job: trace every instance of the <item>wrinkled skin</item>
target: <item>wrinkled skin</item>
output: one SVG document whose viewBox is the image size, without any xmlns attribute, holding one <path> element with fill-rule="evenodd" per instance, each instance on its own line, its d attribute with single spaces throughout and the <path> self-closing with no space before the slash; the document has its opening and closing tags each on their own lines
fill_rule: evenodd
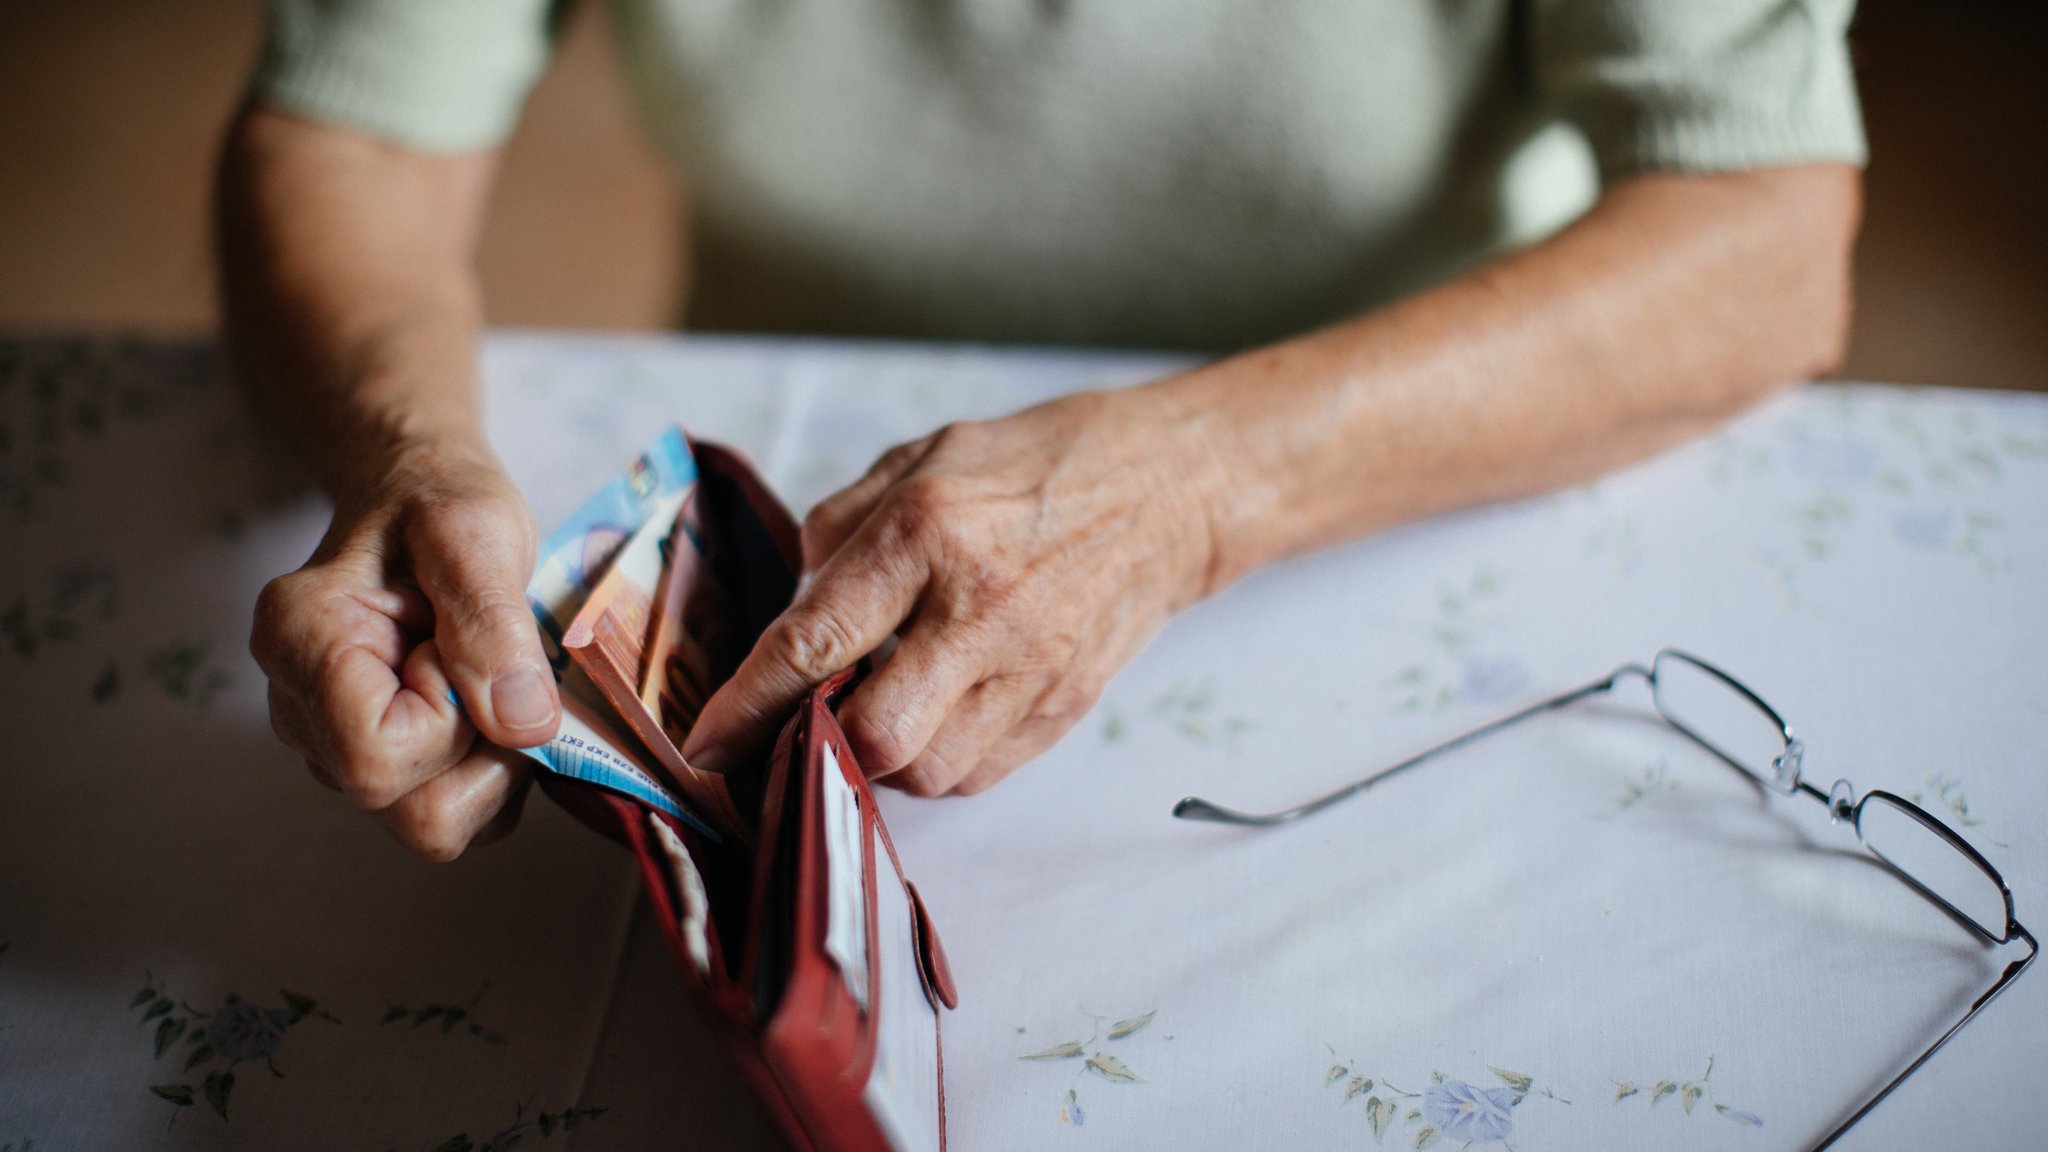
<svg viewBox="0 0 2048 1152">
<path fill-rule="evenodd" d="M 1166 442 L 1145 397 L 1097 392 L 1064 398 L 1000 420 L 953 425 L 885 454 L 863 478 L 818 505 L 803 527 L 808 585 L 706 708 L 684 753 L 713 772 L 762 749 L 805 690 L 901 633 L 894 655 L 841 707 L 840 720 L 866 773 L 919 795 L 980 792 L 1049 746 L 1091 708 L 1107 681 L 1180 607 L 1200 596 L 1209 565 L 1206 468 Z"/>
<path fill-rule="evenodd" d="M 536 533 L 521 497 L 490 458 L 442 451 L 429 463 L 401 465 L 380 488 L 338 508 L 327 535 L 304 568 L 270 582 L 259 598 L 250 648 L 268 677 L 272 725 L 283 742 L 303 755 L 314 776 L 387 824 L 402 842 L 426 859 L 451 860 L 470 842 L 491 840 L 516 824 L 530 769 L 524 757 L 506 750 L 546 742 L 559 722 L 559 705 L 523 590 L 533 560 Z"/>
</svg>

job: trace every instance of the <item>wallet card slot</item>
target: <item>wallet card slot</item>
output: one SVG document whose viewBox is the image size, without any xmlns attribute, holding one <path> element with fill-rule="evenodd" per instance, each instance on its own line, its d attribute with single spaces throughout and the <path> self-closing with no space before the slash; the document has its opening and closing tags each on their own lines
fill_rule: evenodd
<svg viewBox="0 0 2048 1152">
<path fill-rule="evenodd" d="M 748 941 L 748 982 L 752 991 L 758 1020 L 770 1019 L 779 1005 L 787 982 L 794 945 L 799 862 L 804 833 L 802 774 L 793 760 L 804 742 L 790 730 L 778 742 L 767 777 L 767 802 L 774 811 L 764 808 L 754 899 L 753 930 Z M 804 724 L 806 718 L 799 718 L 792 730 Z"/>
<path fill-rule="evenodd" d="M 751 468 L 734 451 L 713 443 L 691 441 L 699 469 L 698 481 L 706 493 L 704 527 L 717 535 L 720 546 L 712 550 L 716 575 L 738 594 L 744 630 L 749 635 L 758 636 L 793 600 L 802 556 L 794 519 L 760 483 Z M 720 679 L 730 675 L 734 668 L 722 668 Z"/>
<path fill-rule="evenodd" d="M 652 842 L 642 846 L 638 854 L 643 866 L 643 876 L 664 929 L 671 931 L 687 966 L 708 984 L 714 979 L 714 970 L 722 975 L 723 963 L 710 917 L 708 888 L 689 851 L 674 829 L 650 811 L 645 816 Z"/>
<path fill-rule="evenodd" d="M 868 1013 L 875 999 L 871 980 L 874 956 L 872 890 L 874 872 L 870 850 L 871 800 L 852 785 L 830 738 L 818 741 L 821 769 L 819 776 L 825 905 L 824 950 L 839 972 L 845 990 L 862 1014 Z"/>
<path fill-rule="evenodd" d="M 716 443 L 693 440 L 689 443 L 696 459 L 698 495 L 684 527 L 703 567 L 698 579 L 715 587 L 719 611 L 710 619 L 692 616 L 705 665 L 705 682 L 712 691 L 729 680 L 763 632 L 789 606 L 795 594 L 801 555 L 796 522 L 764 486 L 741 455 Z M 724 782 L 738 812 L 750 815 L 763 812 L 768 764 L 754 770 L 732 771 Z"/>
<path fill-rule="evenodd" d="M 741 955 L 747 921 L 750 861 L 746 856 L 709 839 L 692 826 L 636 800 L 584 781 L 543 774 L 539 781 L 552 800 L 589 827 L 622 844 L 634 854 L 663 932 L 688 964 L 685 970 L 715 988 L 735 986 L 732 959 Z M 683 899 L 667 853 L 649 825 L 654 820 L 679 844 L 703 885 L 706 965 L 699 966 L 683 946 L 680 925 Z"/>
<path fill-rule="evenodd" d="M 867 889 L 872 908 L 876 1008 L 861 1078 L 863 1102 L 897 1152 L 943 1149 L 945 1142 L 943 1077 L 939 1009 L 920 955 L 922 948 L 914 892 L 883 843 L 884 827 L 877 821 L 869 825 L 877 876 Z"/>
<path fill-rule="evenodd" d="M 702 899 L 695 911 L 699 926 L 696 940 L 691 941 L 689 898 L 679 889 L 670 856 L 656 838 L 663 832 L 685 853 L 684 834 L 696 838 L 691 831 L 678 835 L 678 827 L 652 810 L 624 798 L 607 797 L 619 830 L 635 857 L 654 917 L 681 962 L 677 968 L 704 989 L 725 982 L 723 953 L 716 942 L 708 899 L 708 886 L 699 890 Z"/>
</svg>

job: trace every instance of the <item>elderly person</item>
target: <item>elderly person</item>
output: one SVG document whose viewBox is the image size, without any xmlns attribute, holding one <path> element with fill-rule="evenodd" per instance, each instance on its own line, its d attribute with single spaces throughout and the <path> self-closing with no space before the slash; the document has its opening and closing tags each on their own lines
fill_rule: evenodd
<svg viewBox="0 0 2048 1152">
<path fill-rule="evenodd" d="M 805 689 L 898 635 L 895 656 L 844 705 L 841 718 L 868 773 L 922 795 L 984 790 L 1055 741 L 1171 614 L 1263 564 L 1446 510 L 1577 482 L 1709 428 L 1788 382 L 1832 370 L 1844 343 L 1863 142 L 1844 42 L 1850 0 L 1270 0 L 617 0 L 623 51 L 650 131 L 689 182 L 698 217 L 692 323 L 711 327 L 1214 350 L 1205 366 L 1133 388 L 1078 394 L 994 421 L 953 425 L 892 451 L 808 516 L 802 544 L 813 579 L 707 708 L 684 753 L 699 767 L 726 771 L 758 751 Z M 266 49 L 223 160 L 218 209 L 232 342 L 249 382 L 296 436 L 336 503 L 332 526 L 309 563 L 265 590 L 253 634 L 279 732 L 329 782 L 426 858 L 447 859 L 515 821 L 528 771 L 514 749 L 549 739 L 561 709 L 523 592 L 536 546 L 530 514 L 479 430 L 476 351 L 483 320 L 473 256 L 502 142 L 547 58 L 558 13 L 544 0 L 274 0 Z M 1530 238 L 1543 164 L 1575 149 L 1590 174 L 1575 220 Z"/>
</svg>

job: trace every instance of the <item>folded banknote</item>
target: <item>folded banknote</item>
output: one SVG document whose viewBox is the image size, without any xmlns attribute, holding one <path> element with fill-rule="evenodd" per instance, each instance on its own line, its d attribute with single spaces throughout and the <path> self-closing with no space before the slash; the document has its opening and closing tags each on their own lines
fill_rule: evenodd
<svg viewBox="0 0 2048 1152">
<path fill-rule="evenodd" d="M 664 781 L 652 756 L 562 645 L 563 638 L 593 590 L 628 541 L 650 523 L 672 522 L 697 481 L 697 468 L 682 431 L 672 428 L 623 472 L 613 478 L 543 542 L 527 594 L 562 693 L 563 721 L 557 736 L 544 745 L 523 751 L 544 769 L 612 789 L 677 817 L 717 841 L 724 837 L 712 818 L 689 804 L 676 786 Z"/>
<path fill-rule="evenodd" d="M 710 660 L 699 638 L 733 631 L 738 620 L 701 548 L 711 539 L 693 515 L 698 490 L 694 488 L 658 505 L 646 521 L 618 551 L 563 634 L 561 644 L 696 812 L 731 837 L 749 839 L 722 777 L 696 771 L 679 751 L 712 685 Z"/>
</svg>

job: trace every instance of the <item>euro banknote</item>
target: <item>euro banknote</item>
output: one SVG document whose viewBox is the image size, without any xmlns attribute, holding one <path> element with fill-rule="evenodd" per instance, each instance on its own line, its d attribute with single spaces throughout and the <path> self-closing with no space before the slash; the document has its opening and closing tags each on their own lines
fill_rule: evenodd
<svg viewBox="0 0 2048 1152">
<path fill-rule="evenodd" d="M 681 494 L 674 515 L 664 502 L 618 551 L 565 632 L 561 644 L 698 813 L 741 842 L 749 839 L 722 777 L 697 772 L 679 752 L 695 714 L 663 706 L 668 669 L 680 654 L 696 650 L 680 613 L 689 598 L 673 594 L 710 571 L 697 555 L 702 534 L 685 531 L 699 488 Z"/>
<path fill-rule="evenodd" d="M 630 732 L 623 731 L 602 693 L 572 661 L 561 642 L 570 624 L 624 544 L 649 521 L 673 520 L 698 476 L 688 442 L 679 429 L 671 429 L 544 540 L 527 594 L 562 693 L 563 717 L 560 731 L 547 744 L 523 751 L 546 770 L 611 789 L 682 819 L 716 841 L 722 834 L 663 782 Z"/>
</svg>

